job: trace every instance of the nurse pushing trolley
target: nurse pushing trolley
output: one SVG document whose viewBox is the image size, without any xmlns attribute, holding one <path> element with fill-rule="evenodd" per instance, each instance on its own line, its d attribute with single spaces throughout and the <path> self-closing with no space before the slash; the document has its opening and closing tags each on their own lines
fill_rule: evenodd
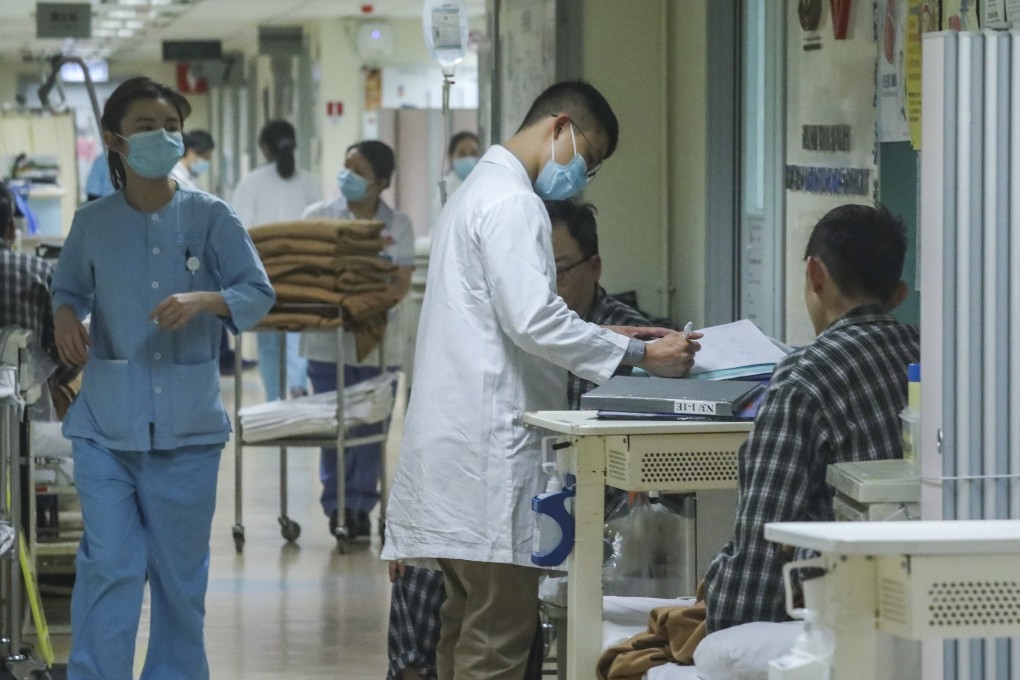
<svg viewBox="0 0 1020 680">
<path fill-rule="evenodd" d="M 267 313 L 275 296 L 249 236 L 230 207 L 211 195 L 179 186 L 168 177 L 183 153 L 182 126 L 192 109 L 186 99 L 171 89 L 144 77 L 127 80 L 110 95 L 101 120 L 116 192 L 83 207 L 76 213 L 53 280 L 56 342 L 62 360 L 85 367 L 81 392 L 65 418 L 62 432 L 71 440 L 85 528 L 77 559 L 77 577 L 72 599 L 72 645 L 67 676 L 73 680 L 125 680 L 132 677 L 134 650 L 146 578 L 151 590 L 151 629 L 142 678 L 209 678 L 203 635 L 210 534 L 220 453 L 231 429 L 219 396 L 219 340 L 224 323 L 234 332 L 252 327 Z M 81 322 L 91 313 L 89 329 Z"/>
</svg>

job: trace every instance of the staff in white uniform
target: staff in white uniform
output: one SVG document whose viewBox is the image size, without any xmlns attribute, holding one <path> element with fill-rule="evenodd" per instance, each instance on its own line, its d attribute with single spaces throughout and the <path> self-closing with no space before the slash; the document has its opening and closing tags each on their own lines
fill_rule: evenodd
<svg viewBox="0 0 1020 680">
<path fill-rule="evenodd" d="M 550 220 L 541 199 L 565 199 L 581 190 L 616 147 L 619 125 L 608 103 L 592 85 L 576 81 L 553 85 L 534 102 L 520 129 L 507 143 L 490 148 L 443 210 L 436 228 L 414 362 L 414 377 L 399 463 L 388 509 L 384 559 L 438 557 L 447 583 L 438 656 L 438 676 L 443 679 L 521 680 L 537 620 L 537 587 L 540 571 L 531 566 L 534 521 L 529 498 L 542 491 L 540 434 L 524 427 L 520 417 L 525 411 L 566 408 L 566 369 L 584 379 L 604 383 L 621 364 L 636 365 L 658 375 L 683 376 L 692 365 L 699 344 L 666 329 L 607 329 L 582 321 L 557 294 Z M 662 336 L 645 344 L 634 336 Z"/>
<path fill-rule="evenodd" d="M 345 165 L 337 177 L 341 195 L 335 199 L 310 206 L 303 215 L 307 219 L 317 218 L 378 220 L 386 224 L 382 234 L 388 244 L 380 255 L 399 267 L 388 288 L 397 301 L 408 293 L 414 262 L 414 237 L 410 219 L 404 214 L 394 210 L 381 199 L 381 193 L 388 187 L 395 168 L 395 157 L 392 149 L 382 141 L 368 140 L 351 145 L 346 151 Z M 379 500 L 378 487 L 382 469 L 382 443 L 345 448 L 345 507 L 344 519 L 348 537 L 369 536 L 371 532 L 369 514 Z M 308 376 L 316 393 L 336 390 L 337 335 L 331 332 L 304 332 L 301 337 L 301 355 L 308 360 Z M 321 503 L 329 522 L 330 533 L 335 533 L 339 522 L 338 501 L 336 493 L 337 465 L 337 449 L 323 449 L 320 461 Z M 344 384 L 350 386 L 380 375 L 378 350 L 373 351 L 361 361 L 357 361 L 354 335 L 345 330 L 343 342 Z M 399 370 L 402 346 L 394 308 L 389 316 L 384 344 L 386 365 L 392 370 Z M 349 437 L 366 437 L 383 433 L 382 423 L 352 427 L 348 432 Z"/>
<path fill-rule="evenodd" d="M 248 229 L 266 224 L 300 219 L 306 207 L 322 199 L 321 185 L 313 176 L 295 167 L 296 134 L 292 125 L 282 119 L 267 122 L 259 134 L 259 146 L 268 163 L 252 171 L 237 184 L 232 199 L 233 206 L 242 222 Z M 279 359 L 281 348 L 278 333 L 258 333 L 257 340 L 259 368 L 267 401 L 279 399 Z M 286 341 L 288 389 L 293 394 L 305 393 L 307 363 L 298 355 L 298 333 L 286 333 Z"/>
<path fill-rule="evenodd" d="M 208 171 L 215 146 L 213 139 L 210 133 L 204 130 L 193 130 L 183 134 L 185 150 L 184 156 L 180 159 L 171 171 L 171 179 L 177 182 L 179 186 L 190 189 L 201 190 L 195 181 Z"/>
</svg>

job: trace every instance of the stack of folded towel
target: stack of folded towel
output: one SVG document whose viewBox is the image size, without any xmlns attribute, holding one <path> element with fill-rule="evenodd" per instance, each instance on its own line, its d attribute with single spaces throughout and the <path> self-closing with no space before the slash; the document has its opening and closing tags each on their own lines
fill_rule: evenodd
<svg viewBox="0 0 1020 680">
<path fill-rule="evenodd" d="M 385 224 L 377 221 L 337 220 L 307 220 L 269 224 L 252 229 L 250 234 L 277 295 L 277 304 L 263 320 L 261 326 L 290 330 L 347 327 L 355 334 L 358 358 L 362 358 L 373 349 L 385 333 L 386 311 L 397 302 L 388 291 L 390 280 L 398 267 L 378 256 L 387 244 L 381 234 Z M 295 303 L 311 303 L 335 305 L 339 311 L 336 316 L 286 307 Z M 341 307 L 345 313 L 342 319 L 339 314 Z"/>
</svg>

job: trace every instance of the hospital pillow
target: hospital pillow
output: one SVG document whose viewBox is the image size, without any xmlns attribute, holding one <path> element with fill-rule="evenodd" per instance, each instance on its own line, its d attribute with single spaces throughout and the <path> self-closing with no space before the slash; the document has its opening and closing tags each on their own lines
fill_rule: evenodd
<svg viewBox="0 0 1020 680">
<path fill-rule="evenodd" d="M 782 623 L 758 622 L 743 624 L 709 634 L 698 646 L 694 654 L 695 667 L 701 680 L 768 680 L 768 662 L 785 654 L 791 649 L 797 636 L 803 631 L 803 621 L 791 621 Z"/>
</svg>

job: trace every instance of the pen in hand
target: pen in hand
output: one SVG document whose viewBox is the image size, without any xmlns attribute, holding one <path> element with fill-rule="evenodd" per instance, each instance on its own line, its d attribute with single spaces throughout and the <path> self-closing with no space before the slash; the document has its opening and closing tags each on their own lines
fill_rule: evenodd
<svg viewBox="0 0 1020 680">
<path fill-rule="evenodd" d="M 685 339 L 689 338 L 689 337 L 693 330 L 693 321 L 688 321 L 684 327 L 682 332 Z"/>
</svg>

